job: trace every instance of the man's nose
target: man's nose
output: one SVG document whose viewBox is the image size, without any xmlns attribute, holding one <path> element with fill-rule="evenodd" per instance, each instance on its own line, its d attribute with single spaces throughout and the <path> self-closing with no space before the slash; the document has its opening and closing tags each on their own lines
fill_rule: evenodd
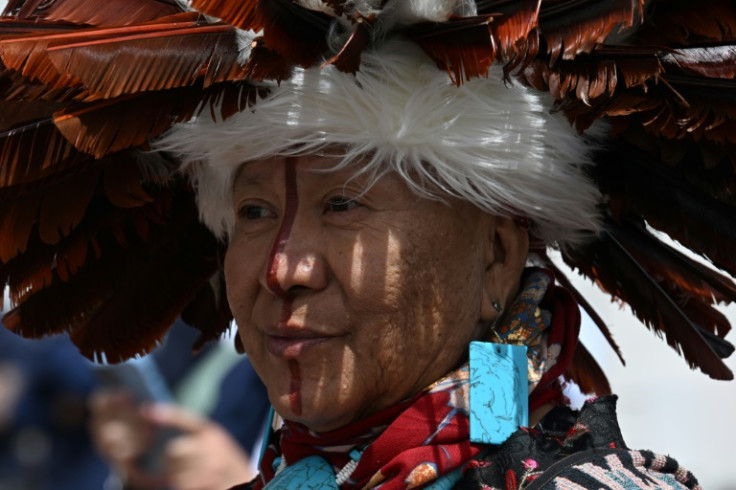
<svg viewBox="0 0 736 490">
<path fill-rule="evenodd" d="M 294 216 L 288 230 L 281 230 L 273 245 L 271 256 L 267 264 L 266 279 L 269 291 L 281 297 L 302 290 L 320 290 L 326 288 L 328 281 L 328 268 L 325 261 L 323 245 L 318 224 L 311 222 L 309 217 L 303 216 Z"/>
</svg>

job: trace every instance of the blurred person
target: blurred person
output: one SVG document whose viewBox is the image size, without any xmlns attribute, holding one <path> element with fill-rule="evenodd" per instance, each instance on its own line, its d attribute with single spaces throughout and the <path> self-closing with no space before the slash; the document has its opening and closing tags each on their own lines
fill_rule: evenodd
<svg viewBox="0 0 736 490">
<path fill-rule="evenodd" d="M 101 389 L 90 398 L 90 405 L 93 416 L 90 426 L 98 451 L 116 469 L 108 481 L 108 488 L 122 487 L 127 489 L 170 488 L 176 490 L 201 490 L 225 488 L 252 478 L 256 474 L 255 459 L 268 405 L 265 389 L 246 358 L 233 357 L 227 350 L 213 345 L 196 354 L 191 354 L 189 348 L 194 330 L 179 321 L 162 345 L 138 367 L 152 391 L 142 400 L 134 393 L 141 388 L 123 386 Z M 213 396 L 201 395 L 216 402 L 210 407 L 187 401 L 202 383 L 220 387 Z M 243 406 L 248 408 L 247 416 L 243 416 Z"/>
<path fill-rule="evenodd" d="M 76 349 L 66 336 L 58 336 L 32 341 L 15 336 L 0 325 L 0 490 L 73 490 L 102 488 L 108 468 L 95 452 L 87 431 L 89 416 L 85 399 L 95 389 L 96 380 L 90 363 L 78 355 Z"/>
</svg>

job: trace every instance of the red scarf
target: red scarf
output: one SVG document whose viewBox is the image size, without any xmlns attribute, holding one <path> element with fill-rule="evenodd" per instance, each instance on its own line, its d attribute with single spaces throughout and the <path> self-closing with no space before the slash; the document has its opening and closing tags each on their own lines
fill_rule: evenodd
<svg viewBox="0 0 736 490">
<path fill-rule="evenodd" d="M 467 363 L 407 401 L 374 414 L 365 419 L 328 433 L 315 433 L 298 423 L 287 421 L 266 449 L 261 465 L 261 473 L 253 488 L 259 489 L 274 477 L 273 464 L 280 455 L 290 464 L 311 455 L 318 455 L 329 461 L 336 473 L 351 461 L 349 454 L 353 448 L 363 452 L 347 483 L 340 488 L 358 489 L 379 487 L 383 490 L 410 488 L 429 483 L 463 465 L 479 453 L 484 446 L 469 442 L 468 393 Z M 564 399 L 557 379 L 568 367 L 577 343 L 580 321 L 579 311 L 571 294 L 566 290 L 554 285 L 551 272 L 530 268 L 526 273 L 522 292 L 507 313 L 502 325 L 496 329 L 498 339 L 511 343 L 529 343 L 530 369 L 541 366 L 542 371 L 530 395 L 530 411 L 550 401 L 560 402 Z M 544 360 L 538 352 L 555 352 L 554 358 Z"/>
</svg>

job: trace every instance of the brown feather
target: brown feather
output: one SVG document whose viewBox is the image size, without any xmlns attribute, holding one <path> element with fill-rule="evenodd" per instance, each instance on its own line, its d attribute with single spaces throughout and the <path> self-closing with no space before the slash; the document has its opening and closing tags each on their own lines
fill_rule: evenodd
<svg viewBox="0 0 736 490">
<path fill-rule="evenodd" d="M 87 211 L 87 207 L 91 201 L 99 179 L 99 168 L 97 172 L 91 171 L 76 174 L 73 179 L 68 179 L 64 186 L 55 186 L 44 190 L 38 219 L 38 232 L 42 242 L 53 245 L 58 243 L 63 236 L 67 236 L 73 228 L 79 224 Z"/>
<path fill-rule="evenodd" d="M 282 57 L 275 52 L 267 48 L 262 37 L 257 37 L 252 43 L 250 56 L 245 67 L 249 79 L 256 81 L 271 80 L 278 82 L 289 78 L 293 71 L 293 66 Z"/>
<path fill-rule="evenodd" d="M 360 65 L 361 54 L 368 45 L 370 41 L 370 33 L 368 28 L 361 18 L 354 25 L 353 30 L 347 41 L 338 53 L 324 62 L 322 66 L 334 65 L 342 72 L 355 74 L 358 70 Z"/>
<path fill-rule="evenodd" d="M 710 78 L 720 78 L 732 80 L 736 77 L 736 45 L 732 44 L 702 47 L 692 48 L 682 48 L 672 53 L 664 55 L 661 60 L 668 73 L 680 73 L 686 75 L 692 75 Z"/>
<path fill-rule="evenodd" d="M 61 37 L 78 36 L 78 32 L 42 36 L 34 36 L 29 38 L 11 39 L 0 40 L 0 58 L 6 67 L 16 71 L 24 77 L 31 81 L 36 81 L 44 85 L 50 90 L 55 90 L 78 86 L 80 82 L 68 74 L 59 72 L 48 57 L 47 51 L 50 41 Z"/>
<path fill-rule="evenodd" d="M 288 0 L 260 0 L 258 9 L 264 27 L 263 36 L 265 45 L 292 63 L 306 68 L 316 63 L 327 48 L 326 38 L 331 18 L 325 14 L 307 9 Z"/>
<path fill-rule="evenodd" d="M 574 59 L 578 54 L 591 52 L 596 45 L 604 42 L 613 29 L 617 27 L 626 28 L 633 26 L 637 14 L 641 15 L 641 6 L 637 0 L 614 0 L 606 2 L 602 2 L 595 0 L 568 0 L 560 2 L 542 2 L 539 17 L 539 21 L 543 37 L 546 42 L 551 65 L 555 64 L 560 57 L 564 60 Z"/>
<path fill-rule="evenodd" d="M 104 100 L 66 109 L 54 115 L 54 123 L 58 129 L 78 150 L 100 158 L 106 154 L 141 145 L 163 133 L 174 123 L 189 119 L 197 110 L 216 102 L 223 107 L 222 114 L 226 116 L 245 106 L 248 102 L 252 88 L 249 84 L 236 82 L 232 84 L 220 84 L 212 86 L 204 92 L 199 87 L 185 87 L 165 91 L 126 95 L 110 100 Z M 232 99 L 236 99 L 236 107 L 232 106 Z"/>
<path fill-rule="evenodd" d="M 15 112 L 15 117 L 18 123 L 34 120 L 33 119 L 19 114 L 22 104 L 26 102 L 37 101 L 41 104 L 48 103 L 49 107 L 57 110 L 65 105 L 81 92 L 79 89 L 72 88 L 52 89 L 41 83 L 32 81 L 25 78 L 15 71 L 7 69 L 4 70 L 0 69 L 0 99 L 5 103 L 11 103 L 16 102 L 20 104 Z M 33 106 L 29 106 L 30 112 L 34 112 Z M 10 129 L 10 126 L 4 129 Z"/>
<path fill-rule="evenodd" d="M 736 261 L 733 256 L 733 251 L 736 247 L 736 211 L 734 207 L 718 200 L 706 191 L 695 186 L 695 180 L 688 176 L 695 172 L 683 173 L 680 169 L 665 165 L 623 140 L 619 139 L 608 144 L 598 157 L 593 177 L 611 202 L 614 218 L 621 222 L 626 216 L 635 216 L 645 220 L 652 227 L 667 234 L 694 252 L 702 254 L 718 267 L 736 277 Z M 696 169 L 698 174 L 704 174 L 704 168 Z"/>
<path fill-rule="evenodd" d="M 108 243 L 98 260 L 89 262 L 65 283 L 58 283 L 53 291 L 47 289 L 39 291 L 4 317 L 7 326 L 26 336 L 40 336 L 56 331 L 68 331 L 82 353 L 93 359 L 104 353 L 108 361 L 115 362 L 146 352 L 153 348 L 183 308 L 207 282 L 218 266 L 214 256 L 217 249 L 214 237 L 198 223 L 192 196 L 179 195 L 169 206 L 165 225 L 152 227 L 151 243 L 145 243 L 130 236 L 122 253 L 112 253 L 115 248 Z M 112 325 L 125 325 L 125 328 L 111 328 Z M 103 234 L 99 237 L 103 241 L 110 239 Z M 176 237 L 187 237 L 184 242 Z"/>
<path fill-rule="evenodd" d="M 2 236 L 2 240 L 0 240 L 0 264 L 6 263 L 19 253 L 23 253 L 26 249 L 30 234 L 36 223 L 36 219 L 41 200 L 37 195 L 20 196 L 11 203 L 4 203 L 0 208 L 0 236 Z"/>
<path fill-rule="evenodd" d="M 729 304 L 736 301 L 736 285 L 727 277 L 700 264 L 686 257 L 671 247 L 661 242 L 646 231 L 643 227 L 628 223 L 622 223 L 615 228 L 616 239 L 625 246 L 627 250 L 638 263 L 661 285 L 667 284 L 666 288 L 671 291 L 678 291 L 686 302 L 689 298 L 702 300 L 710 305 L 717 303 Z"/>
<path fill-rule="evenodd" d="M 224 275 L 219 270 L 197 294 L 194 300 L 185 307 L 181 315 L 182 320 L 200 331 L 200 335 L 193 345 L 193 351 L 198 351 L 209 342 L 222 336 L 229 328 L 233 317 L 227 301 L 224 295 L 225 289 Z"/>
<path fill-rule="evenodd" d="M 720 41 L 736 38 L 736 12 L 733 7 L 733 0 L 706 0 L 700 1 L 680 0 L 656 1 L 642 26 L 637 32 L 633 41 L 648 44 L 654 44 L 676 46 L 680 47 L 711 40 Z"/>
<path fill-rule="evenodd" d="M 75 30 L 81 27 L 62 22 L 53 22 L 41 19 L 27 20 L 18 19 L 13 17 L 0 18 L 0 38 L 5 39 L 12 37 L 23 36 L 34 34 L 39 35 L 66 32 L 70 30 Z"/>
<path fill-rule="evenodd" d="M 20 9 L 18 10 L 17 17 L 21 19 L 28 18 L 37 18 L 43 16 L 43 8 L 49 4 L 48 0 L 26 0 L 20 4 Z"/>
<path fill-rule="evenodd" d="M 491 28 L 499 60 L 505 64 L 504 69 L 507 76 L 517 68 L 524 69 L 529 62 L 537 55 L 539 46 L 539 38 L 538 19 L 541 0 L 525 0 L 518 2 L 510 2 L 506 0 L 477 1 L 478 13 L 490 15 L 494 17 Z"/>
<path fill-rule="evenodd" d="M 204 80 L 204 87 L 223 81 L 244 79 L 247 73 L 237 62 L 238 55 L 236 33 L 231 27 L 224 25 L 182 26 L 173 23 L 157 26 L 153 31 L 63 45 L 57 44 L 47 52 L 59 72 L 71 74 L 81 80 L 87 90 L 93 93 L 96 97 L 111 98 L 126 94 L 180 87 L 192 85 L 198 80 Z M 119 67 L 112 71 L 111 66 Z"/>
<path fill-rule="evenodd" d="M 409 36 L 420 45 L 425 52 L 434 60 L 441 69 L 445 69 L 454 83 L 459 86 L 463 81 L 480 76 L 487 76 L 488 70 L 493 63 L 496 56 L 496 49 L 490 26 L 494 17 L 486 16 L 475 17 L 452 19 L 444 24 L 424 23 L 413 25 L 409 32 Z"/>
<path fill-rule="evenodd" d="M 193 8 L 208 15 L 219 18 L 231 25 L 246 30 L 261 31 L 264 27 L 262 22 L 263 20 L 257 11 L 261 0 L 192 0 L 191 3 Z"/>
<path fill-rule="evenodd" d="M 148 21 L 182 12 L 181 6 L 174 0 L 106 0 L 104 9 L 98 4 L 84 0 L 65 0 L 56 2 L 46 11 L 45 19 L 51 21 L 62 21 L 77 24 L 84 24 L 96 26 L 124 26 Z"/>
<path fill-rule="evenodd" d="M 40 121 L 26 124 L 0 133 L 0 188 L 29 182 L 46 177 L 78 163 L 80 157 L 74 149 L 54 126 L 52 120 L 45 119 Z"/>
<path fill-rule="evenodd" d="M 126 153 L 121 154 L 117 153 L 108 157 L 103 169 L 103 187 L 106 198 L 115 206 L 121 208 L 135 208 L 153 202 L 153 198 L 143 187 L 144 176 L 141 170 L 142 163 L 131 159 L 130 155 Z M 163 177 L 158 183 L 164 184 Z"/>
<path fill-rule="evenodd" d="M 81 353 L 89 358 L 98 358 L 103 352 L 108 361 L 119 362 L 152 349 L 179 316 L 183 308 L 193 300 L 198 292 L 207 282 L 217 268 L 217 263 L 212 254 L 216 244 L 211 234 L 197 223 L 182 231 L 187 240 L 187 247 L 174 243 L 167 243 L 152 255 L 141 260 L 140 267 L 126 282 L 90 319 L 71 334 L 72 341 L 79 347 Z M 109 328 L 110 324 L 121 321 L 129 327 L 123 332 Z"/>
<path fill-rule="evenodd" d="M 10 36 L 0 41 L 0 58 L 7 67 L 16 71 L 31 81 L 37 81 L 45 85 L 48 91 L 73 88 L 79 86 L 79 80 L 68 72 L 63 72 L 49 59 L 49 49 L 54 48 L 58 50 L 70 45 L 112 42 L 116 39 L 166 35 L 165 33 L 196 26 L 197 17 L 196 13 L 183 13 L 151 23 L 141 25 L 109 28 L 80 28 L 80 26 L 68 25 L 61 30 L 57 29 L 48 32 L 49 29 L 20 36 Z M 58 93 L 52 100 L 60 100 Z M 78 100 L 80 94 L 72 93 Z M 72 96 L 68 95 L 63 100 L 67 100 Z M 48 100 L 53 96 L 45 96 Z"/>
<path fill-rule="evenodd" d="M 547 65 L 542 59 L 530 64 L 523 73 L 522 78 L 524 82 L 541 90 L 548 90 L 558 100 L 573 97 L 582 103 L 578 105 L 566 100 L 562 106 L 572 121 L 577 121 L 579 113 L 586 118 L 586 124 L 591 124 L 595 113 L 600 117 L 610 113 L 608 108 L 614 95 L 621 98 L 620 107 L 630 108 L 632 106 L 625 90 L 635 87 L 644 87 L 644 92 L 657 83 L 664 70 L 657 56 L 660 50 L 649 48 L 615 48 L 601 47 L 591 54 L 578 55 L 574 60 L 559 60 L 552 66 Z M 578 129 L 588 128 L 583 124 L 577 124 Z M 645 93 L 640 96 L 646 100 Z"/>
<path fill-rule="evenodd" d="M 582 393 L 591 395 L 594 394 L 600 396 L 612 393 L 609 381 L 600 366 L 583 344 L 579 342 L 575 350 L 572 361 L 564 375 L 565 379 L 574 381 L 579 387 Z"/>
<path fill-rule="evenodd" d="M 552 261 L 545 253 L 540 256 L 544 261 L 544 266 L 551 269 L 555 274 L 555 278 L 561 285 L 572 293 L 578 303 L 588 315 L 604 337 L 612 349 L 617 355 L 622 364 L 625 365 L 625 361 L 618 345 L 615 341 L 611 332 L 607 325 L 594 308 L 585 298 L 567 277 Z"/>
<path fill-rule="evenodd" d="M 16 100 L 0 100 L 0 132 L 5 131 L 17 126 L 21 126 L 25 123 L 38 120 L 50 118 L 54 112 L 59 110 L 66 104 L 52 102 L 33 100 L 24 100 L 20 101 Z"/>
<path fill-rule="evenodd" d="M 714 348 L 705 337 L 706 331 L 691 322 L 657 283 L 610 233 L 605 233 L 600 239 L 580 249 L 563 251 L 563 258 L 571 267 L 578 268 L 582 273 L 596 281 L 606 292 L 630 305 L 635 315 L 647 326 L 659 334 L 664 334 L 669 345 L 684 356 L 691 367 L 698 367 L 712 378 L 726 380 L 733 379 L 733 374 L 723 362 Z"/>
<path fill-rule="evenodd" d="M 13 15 L 17 10 L 20 6 L 23 0 L 7 0 L 4 9 L 0 15 L 4 16 Z"/>
<path fill-rule="evenodd" d="M 100 247 L 96 240 L 100 230 L 110 229 L 119 230 L 122 222 L 127 219 L 131 224 L 130 228 L 145 239 L 148 234 L 148 221 L 163 223 L 160 200 L 156 202 L 148 192 L 144 203 L 141 196 L 132 196 L 141 200 L 134 204 L 130 195 L 124 195 L 126 208 L 136 204 L 142 210 L 124 211 L 118 206 L 120 198 L 102 190 L 102 186 L 109 187 L 111 179 L 126 174 L 125 179 L 116 183 L 119 188 L 135 178 L 146 182 L 146 187 L 165 185 L 171 170 L 166 162 L 162 163 L 150 155 L 116 154 L 99 161 L 85 163 L 33 185 L 24 185 L 25 191 L 7 193 L 3 190 L 0 208 L 0 214 L 19 209 L 28 214 L 23 222 L 0 220 L 0 226 L 7 230 L 7 236 L 23 236 L 22 254 L 3 258 L 0 276 L 7 280 L 11 288 L 11 296 L 15 302 L 22 302 L 24 297 L 49 285 L 54 271 L 63 282 L 83 264 L 87 251 L 91 247 L 99 258 Z M 37 215 L 39 207 L 28 204 L 42 202 L 48 204 L 49 195 L 64 208 L 70 208 L 64 200 L 75 201 L 81 200 L 76 193 L 77 182 L 88 182 L 94 196 L 82 218 L 52 240 L 45 239 L 39 232 L 44 228 L 49 228 L 53 234 L 64 223 L 69 223 L 70 216 L 66 212 L 61 217 Z M 127 236 L 118 234 L 120 241 L 118 247 L 127 244 Z M 32 226 L 32 234 L 25 230 L 25 225 Z M 126 189 L 117 189 L 117 194 L 122 195 Z M 71 212 L 80 205 L 73 202 Z M 99 175 L 102 170 L 104 177 L 101 182 Z"/>
</svg>

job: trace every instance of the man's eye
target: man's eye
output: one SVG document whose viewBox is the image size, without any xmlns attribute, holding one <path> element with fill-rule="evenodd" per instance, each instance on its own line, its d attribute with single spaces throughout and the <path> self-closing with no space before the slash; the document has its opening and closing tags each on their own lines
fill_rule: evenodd
<svg viewBox="0 0 736 490">
<path fill-rule="evenodd" d="M 261 206 L 253 205 L 246 205 L 241 208 L 240 213 L 242 217 L 248 220 L 257 220 L 267 218 L 271 216 L 271 212 L 267 209 Z"/>
<path fill-rule="evenodd" d="M 346 197 L 342 196 L 332 198 L 328 199 L 325 204 L 325 212 L 344 212 L 349 211 L 359 206 L 359 203 Z"/>
</svg>

